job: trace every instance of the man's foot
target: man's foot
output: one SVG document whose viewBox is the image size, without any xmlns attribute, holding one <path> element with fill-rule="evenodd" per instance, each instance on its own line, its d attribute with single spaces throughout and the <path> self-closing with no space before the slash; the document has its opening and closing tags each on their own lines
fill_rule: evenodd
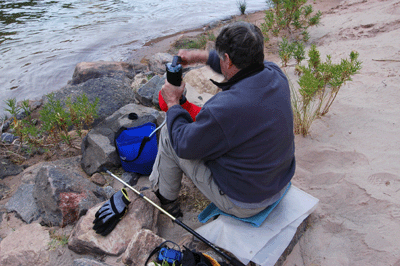
<svg viewBox="0 0 400 266">
<path fill-rule="evenodd" d="M 183 217 L 183 214 L 180 208 L 180 205 L 178 201 L 176 200 L 174 200 L 172 201 L 165 198 L 160 194 L 159 190 L 158 189 L 155 193 L 157 197 L 160 201 L 161 203 L 161 207 L 170 214 L 176 218 Z"/>
</svg>

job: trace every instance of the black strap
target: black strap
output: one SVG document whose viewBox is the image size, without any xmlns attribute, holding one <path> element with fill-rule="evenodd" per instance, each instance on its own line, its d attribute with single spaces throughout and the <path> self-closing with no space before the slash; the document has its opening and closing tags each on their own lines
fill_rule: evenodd
<svg viewBox="0 0 400 266">
<path fill-rule="evenodd" d="M 142 141 L 137 155 L 134 159 L 130 160 L 126 160 L 120 159 L 123 161 L 128 163 L 133 162 L 137 159 L 138 159 L 142 152 L 145 146 L 145 144 L 151 139 L 147 136 L 145 136 Z M 129 128 L 123 127 L 122 127 L 115 133 L 114 142 L 118 156 L 120 157 L 119 151 L 117 143 L 117 139 L 122 132 Z"/>
<path fill-rule="evenodd" d="M 151 257 L 162 249 L 161 248 L 162 243 L 161 245 L 157 247 L 151 252 L 144 265 L 147 266 L 148 263 Z"/>
</svg>

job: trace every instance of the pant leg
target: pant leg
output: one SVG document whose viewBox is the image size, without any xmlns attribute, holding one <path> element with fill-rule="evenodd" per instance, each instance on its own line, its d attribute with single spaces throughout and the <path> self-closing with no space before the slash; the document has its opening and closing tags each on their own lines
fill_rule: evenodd
<svg viewBox="0 0 400 266">
<path fill-rule="evenodd" d="M 182 174 L 183 173 L 192 180 L 196 187 L 211 201 L 221 210 L 229 214 L 232 214 L 238 217 L 249 217 L 256 214 L 266 208 L 248 209 L 240 208 L 233 203 L 225 194 L 221 193 L 219 188 L 213 179 L 211 171 L 202 160 L 188 160 L 179 158 L 176 154 L 170 142 L 167 126 L 164 126 L 161 130 L 158 151 L 153 170 L 149 178 L 152 184 L 154 190 L 159 189 L 161 195 L 170 200 L 174 200 L 178 198 L 181 186 Z"/>
</svg>

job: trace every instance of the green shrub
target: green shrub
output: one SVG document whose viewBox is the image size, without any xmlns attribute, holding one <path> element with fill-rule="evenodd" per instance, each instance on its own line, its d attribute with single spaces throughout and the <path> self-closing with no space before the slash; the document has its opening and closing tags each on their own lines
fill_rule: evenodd
<svg viewBox="0 0 400 266">
<path fill-rule="evenodd" d="M 58 146 L 62 142 L 72 146 L 71 141 L 72 137 L 68 134 L 70 129 L 74 128 L 80 137 L 83 138 L 82 129 L 91 125 L 97 116 L 97 110 L 98 98 L 94 103 L 90 103 L 86 95 L 78 96 L 74 102 L 69 97 L 66 103 L 66 108 L 60 101 L 54 99 L 54 93 L 46 95 L 48 102 L 44 104 L 40 112 L 40 116 L 38 120 L 31 117 L 31 111 L 28 100 L 22 101 L 21 106 L 17 106 L 16 99 L 10 99 L 6 100 L 7 106 L 6 110 L 13 116 L 11 123 L 11 127 L 19 138 L 20 143 L 19 152 L 23 146 L 28 152 L 40 147 Z M 28 116 L 21 120 L 16 120 L 16 114 L 22 109 Z"/>
<path fill-rule="evenodd" d="M 311 5 L 303 6 L 308 0 L 267 0 L 267 5 L 272 8 L 265 11 L 264 23 L 261 24 L 261 29 L 267 42 L 269 39 L 269 35 L 278 36 L 283 31 L 285 31 L 285 37 L 302 29 L 302 35 L 303 41 L 307 42 L 309 38 L 306 34 L 308 27 L 318 25 L 322 14 L 319 10 L 314 16 L 311 16 L 313 9 Z"/>
<path fill-rule="evenodd" d="M 288 62 L 291 58 L 295 58 L 297 64 L 298 64 L 303 60 L 305 59 L 305 48 L 304 43 L 300 42 L 296 42 L 290 43 L 288 41 L 285 37 L 283 37 L 281 42 L 278 43 L 279 48 L 279 52 L 278 53 L 280 58 L 282 62 L 282 66 L 286 67 Z"/>
<path fill-rule="evenodd" d="M 321 62 L 320 54 L 315 45 L 312 45 L 308 53 L 309 58 L 306 66 L 297 65 L 296 68 L 299 74 L 298 84 L 300 87 L 298 92 L 290 81 L 290 85 L 292 94 L 292 105 L 294 116 L 294 125 L 296 134 L 301 134 L 304 136 L 308 134 L 310 126 L 315 119 L 326 114 L 329 110 L 340 89 L 347 81 L 351 81 L 351 77 L 360 71 L 362 62 L 358 60 L 359 54 L 353 51 L 350 54 L 349 59 L 342 59 L 340 63 L 336 64 L 332 62 L 330 54 L 328 55 L 325 62 Z"/>
<path fill-rule="evenodd" d="M 241 14 L 244 15 L 246 10 L 247 4 L 246 5 L 246 0 L 238 0 L 237 3 L 237 5 Z"/>
</svg>

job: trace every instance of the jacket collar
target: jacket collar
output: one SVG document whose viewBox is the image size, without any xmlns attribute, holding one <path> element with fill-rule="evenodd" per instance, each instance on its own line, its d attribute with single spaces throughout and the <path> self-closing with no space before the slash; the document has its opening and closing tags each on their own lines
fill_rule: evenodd
<svg viewBox="0 0 400 266">
<path fill-rule="evenodd" d="M 253 64 L 241 70 L 237 73 L 230 79 L 226 82 L 219 83 L 211 79 L 210 79 L 212 83 L 213 83 L 224 91 L 225 90 L 229 90 L 231 86 L 232 86 L 236 83 L 250 76 L 262 71 L 264 68 L 264 64 Z"/>
</svg>

